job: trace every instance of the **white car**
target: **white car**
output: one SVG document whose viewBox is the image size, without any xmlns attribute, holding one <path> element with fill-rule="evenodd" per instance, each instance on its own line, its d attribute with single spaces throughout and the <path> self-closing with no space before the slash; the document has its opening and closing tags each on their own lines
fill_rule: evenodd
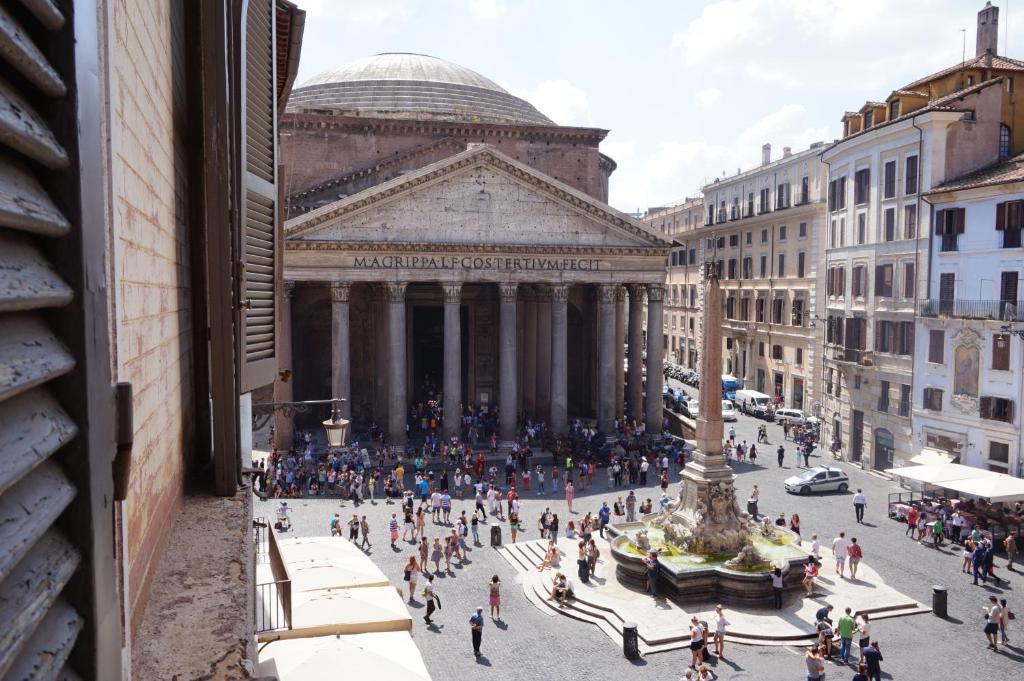
<svg viewBox="0 0 1024 681">
<path fill-rule="evenodd" d="M 698 400 L 694 399 L 690 399 L 682 404 L 682 410 L 684 415 L 692 419 L 696 419 L 699 414 L 699 409 Z"/>
<path fill-rule="evenodd" d="M 803 411 L 795 409 L 780 408 L 775 410 L 775 421 L 780 424 L 783 420 L 788 419 L 791 425 L 803 425 L 806 419 Z"/>
<path fill-rule="evenodd" d="M 833 491 L 844 493 L 849 489 L 849 480 L 845 471 L 823 466 L 808 469 L 797 475 L 791 476 L 784 481 L 784 486 L 787 492 L 796 493 L 804 495 L 814 492 Z"/>
<path fill-rule="evenodd" d="M 737 421 L 737 411 L 732 401 L 728 400 L 722 400 L 722 415 L 723 421 Z"/>
</svg>

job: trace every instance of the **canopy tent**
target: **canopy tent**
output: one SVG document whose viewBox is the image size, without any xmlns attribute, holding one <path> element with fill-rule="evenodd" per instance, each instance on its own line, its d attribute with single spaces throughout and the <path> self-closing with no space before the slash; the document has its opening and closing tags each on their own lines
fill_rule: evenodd
<svg viewBox="0 0 1024 681">
<path fill-rule="evenodd" d="M 260 653 L 259 671 L 261 675 L 275 676 L 282 681 L 331 681 L 343 677 L 348 678 L 385 679 L 397 681 L 431 681 L 419 651 L 408 632 L 387 632 L 350 635 L 330 636 L 274 641 L 266 645 Z"/>
<path fill-rule="evenodd" d="M 958 457 L 947 452 L 930 448 L 923 448 L 920 453 L 912 457 L 909 461 L 909 463 L 923 465 L 950 463 L 954 463 Z"/>
<path fill-rule="evenodd" d="M 335 537 L 304 537 L 278 540 L 281 555 L 291 577 L 293 592 L 345 588 L 383 587 L 391 583 L 372 560 L 352 543 Z"/>
<path fill-rule="evenodd" d="M 986 499 L 993 503 L 1024 500 L 1024 480 L 1008 475 L 974 467 L 951 463 L 938 463 L 894 468 L 887 471 L 895 477 L 918 482 L 956 492 L 962 494 Z"/>
</svg>

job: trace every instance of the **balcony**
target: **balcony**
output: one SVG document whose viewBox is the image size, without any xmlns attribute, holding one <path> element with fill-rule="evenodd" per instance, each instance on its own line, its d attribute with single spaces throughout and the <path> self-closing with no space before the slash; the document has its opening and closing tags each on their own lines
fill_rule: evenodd
<svg viewBox="0 0 1024 681">
<path fill-rule="evenodd" d="M 833 361 L 852 364 L 863 366 L 873 366 L 873 352 L 868 350 L 859 349 L 840 346 L 835 346 L 830 349 Z"/>
<path fill-rule="evenodd" d="M 995 300 L 929 299 L 921 303 L 919 309 L 919 316 L 933 318 L 954 318 L 984 320 L 1015 321 L 1024 321 L 1024 300 L 1013 301 Z"/>
</svg>

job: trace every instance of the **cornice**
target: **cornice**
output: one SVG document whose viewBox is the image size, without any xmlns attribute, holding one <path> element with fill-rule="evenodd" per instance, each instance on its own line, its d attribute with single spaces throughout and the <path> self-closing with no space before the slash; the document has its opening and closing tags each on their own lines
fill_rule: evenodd
<svg viewBox="0 0 1024 681">
<path fill-rule="evenodd" d="M 557 256 L 569 254 L 580 255 L 636 256 L 662 257 L 660 250 L 653 248 L 640 248 L 562 245 L 558 244 L 548 245 L 465 244 L 398 242 L 352 242 L 317 240 L 285 241 L 285 251 L 317 251 L 324 252 L 339 251 L 403 253 L 420 252 L 445 253 L 508 253 L 539 254 Z"/>
<path fill-rule="evenodd" d="M 535 171 L 506 157 L 492 148 L 477 147 L 412 173 L 395 178 L 347 198 L 335 202 L 289 221 L 293 223 L 290 231 L 286 223 L 286 237 L 292 239 L 340 216 L 356 212 L 394 196 L 437 181 L 457 171 L 484 163 L 523 183 L 532 186 L 584 214 L 612 225 L 632 235 L 651 242 L 651 248 L 671 248 L 671 241 L 608 208 L 603 208 L 596 200 L 556 180 L 543 178 Z"/>
</svg>

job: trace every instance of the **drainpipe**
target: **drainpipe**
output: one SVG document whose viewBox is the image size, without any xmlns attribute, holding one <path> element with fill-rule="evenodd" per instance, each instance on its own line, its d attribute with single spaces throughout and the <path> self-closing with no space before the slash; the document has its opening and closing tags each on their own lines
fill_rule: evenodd
<svg viewBox="0 0 1024 681">
<path fill-rule="evenodd" d="M 912 126 L 917 129 L 919 133 L 917 163 L 917 191 L 916 210 L 919 230 L 921 226 L 921 205 L 923 200 L 929 207 L 928 234 L 927 242 L 928 248 L 926 285 L 925 287 L 926 299 L 930 299 L 930 289 L 933 261 L 932 250 L 934 207 L 923 195 L 923 188 L 921 180 L 923 172 L 923 129 L 916 125 L 916 115 L 912 119 Z M 910 442 L 914 441 L 913 397 L 916 393 L 916 373 L 913 366 L 918 350 L 915 337 L 915 344 L 910 377 L 911 394 L 910 415 Z M 914 300 L 914 322 L 915 336 L 918 324 L 920 293 L 915 281 Z M 919 276 L 919 266 L 921 238 L 918 231 L 915 240 L 915 277 Z"/>
<path fill-rule="evenodd" d="M 830 247 L 828 240 L 830 234 L 831 214 L 829 207 L 829 193 L 831 189 L 831 163 L 824 160 L 823 153 L 818 155 L 821 162 L 827 166 L 826 181 L 826 221 L 824 226 L 826 233 L 825 264 L 825 272 L 828 273 L 828 251 Z M 824 318 L 825 320 L 822 335 L 821 380 L 822 394 L 824 395 L 824 388 L 827 368 L 826 363 L 826 349 L 828 316 L 827 285 L 826 285 L 824 306 L 822 306 L 825 312 Z M 832 431 L 832 423 L 834 423 L 835 413 L 833 411 L 831 419 L 825 418 L 822 424 L 822 431 L 825 432 L 825 425 L 828 424 L 828 432 L 833 436 L 827 440 L 830 447 L 837 435 Z M 823 412 L 824 414 L 824 397 L 822 397 Z"/>
</svg>

